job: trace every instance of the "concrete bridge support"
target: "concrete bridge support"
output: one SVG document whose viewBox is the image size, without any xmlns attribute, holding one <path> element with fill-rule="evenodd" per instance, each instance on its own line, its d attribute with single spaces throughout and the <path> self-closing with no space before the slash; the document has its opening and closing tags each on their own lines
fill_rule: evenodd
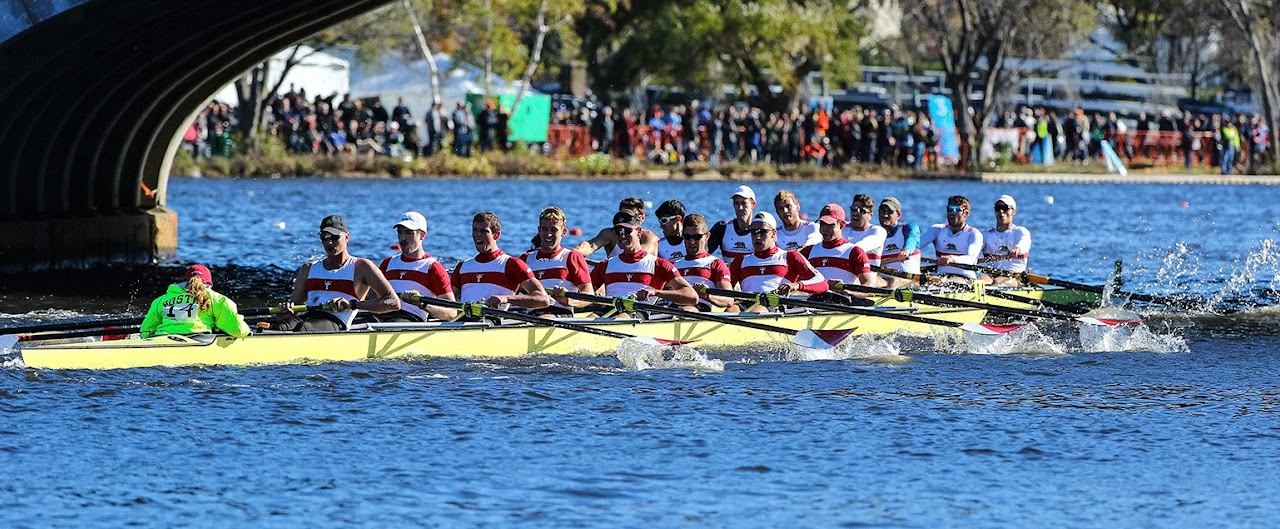
<svg viewBox="0 0 1280 529">
<path fill-rule="evenodd" d="M 165 207 L 168 173 L 183 131 L 216 90 L 282 49 L 318 31 L 393 0 L 6 0 L 0 17 L 0 63 L 0 106 L 10 113 L 0 123 L 0 272 L 78 266 L 100 261 L 145 262 L 172 256 L 177 247 L 177 214 Z"/>
</svg>

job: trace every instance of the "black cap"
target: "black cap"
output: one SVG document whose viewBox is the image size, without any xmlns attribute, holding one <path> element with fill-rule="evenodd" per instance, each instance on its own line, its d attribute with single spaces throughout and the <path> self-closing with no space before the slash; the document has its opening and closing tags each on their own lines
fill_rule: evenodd
<svg viewBox="0 0 1280 529">
<path fill-rule="evenodd" d="M 635 216 L 630 210 L 622 210 L 614 214 L 613 223 L 616 226 L 626 226 L 634 228 L 640 227 L 641 223 L 639 217 Z"/>
<path fill-rule="evenodd" d="M 320 227 L 320 231 L 338 235 L 349 233 L 348 227 L 346 221 L 339 215 L 331 215 L 324 218 L 321 222 Z"/>
</svg>

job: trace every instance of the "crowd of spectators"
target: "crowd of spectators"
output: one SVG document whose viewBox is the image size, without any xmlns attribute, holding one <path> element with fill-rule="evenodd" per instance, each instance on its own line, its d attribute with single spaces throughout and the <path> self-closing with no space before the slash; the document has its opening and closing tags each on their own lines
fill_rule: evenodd
<svg viewBox="0 0 1280 529">
<path fill-rule="evenodd" d="M 768 112 L 744 105 L 715 106 L 693 103 L 657 106 L 639 114 L 626 107 L 558 104 L 550 117 L 551 126 L 572 131 L 595 152 L 665 164 L 682 164 L 699 161 L 715 166 L 728 162 L 747 163 L 807 164 L 838 167 L 849 163 L 878 164 L 919 169 L 937 169 L 940 133 L 925 112 L 912 109 L 814 106 L 783 112 Z M 270 103 L 262 116 L 266 131 L 290 152 L 299 154 L 348 155 L 364 154 L 403 157 L 432 156 L 447 147 L 454 155 L 468 157 L 474 151 L 509 150 L 507 111 L 488 102 L 476 112 L 468 102 L 457 102 L 450 111 L 436 103 L 418 120 L 402 99 L 388 111 L 381 101 L 315 96 L 291 89 Z M 1018 161 L 1034 162 L 1046 157 L 1083 164 L 1101 158 L 1103 141 L 1127 159 L 1162 156 L 1161 152 L 1176 153 L 1187 169 L 1196 161 L 1221 166 L 1223 173 L 1265 162 L 1270 133 L 1260 116 L 1141 114 L 1135 120 L 1077 110 L 1061 114 L 1042 108 L 1022 107 L 996 115 L 989 124 L 994 130 L 1017 131 L 1015 145 L 1002 145 L 1025 155 Z M 214 101 L 204 109 L 186 131 L 183 146 L 195 157 L 230 156 L 240 115 L 226 103 Z"/>
</svg>

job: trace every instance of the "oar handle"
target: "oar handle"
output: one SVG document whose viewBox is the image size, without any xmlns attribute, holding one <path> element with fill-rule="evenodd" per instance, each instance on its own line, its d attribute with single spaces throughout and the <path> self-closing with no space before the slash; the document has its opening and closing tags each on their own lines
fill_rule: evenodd
<svg viewBox="0 0 1280 529">
<path fill-rule="evenodd" d="M 140 325 L 144 319 L 143 317 L 119 317 L 115 318 L 68 322 L 56 322 L 15 326 L 0 328 L 0 335 L 15 334 L 29 334 L 45 332 L 66 331 L 93 329 L 98 329 L 106 327 L 131 326 Z M 238 312 L 243 316 L 256 316 L 268 314 L 276 314 L 280 312 L 279 307 L 260 307 L 258 308 L 242 309 Z"/>
<path fill-rule="evenodd" d="M 64 332 L 48 332 L 40 333 L 20 334 L 16 337 L 18 342 L 25 342 L 51 340 L 75 338 L 99 336 L 112 335 L 128 335 L 140 332 L 140 327 L 136 326 L 125 326 L 123 327 L 118 327 L 99 329 L 92 329 L 76 330 Z"/>
<path fill-rule="evenodd" d="M 1014 308 L 968 300 L 957 299 L 926 294 L 904 289 L 890 290 L 879 288 L 857 285 L 841 284 L 840 288 L 847 291 L 883 294 L 891 294 L 897 301 L 906 302 L 918 301 L 940 305 L 981 309 L 992 312 L 1059 320 L 1075 320 L 1074 316 L 1031 310 Z"/>
<path fill-rule="evenodd" d="M 465 314 L 489 315 L 522 321 L 536 325 L 553 327 L 618 339 L 634 338 L 635 336 L 623 333 L 567 322 L 516 312 L 490 308 L 479 302 L 464 303 L 420 295 L 409 298 L 412 302 L 460 310 Z"/>
<path fill-rule="evenodd" d="M 589 294 L 567 291 L 564 295 L 571 299 L 576 299 L 611 306 L 622 312 L 632 312 L 636 310 L 641 310 L 654 313 L 666 314 L 688 319 L 700 320 L 755 329 L 775 333 L 795 336 L 799 331 L 782 327 L 742 319 L 723 317 L 701 312 L 690 311 L 637 301 L 633 299 L 598 296 Z M 719 289 L 707 289 L 709 293 Z"/>
<path fill-rule="evenodd" d="M 755 300 L 765 306 L 778 305 L 787 305 L 862 316 L 876 317 L 916 323 L 944 326 L 957 328 L 963 326 L 963 323 L 947 321 L 864 308 L 785 297 L 775 294 L 763 294 L 747 293 L 730 290 L 707 288 L 709 293 L 733 298 Z"/>
</svg>

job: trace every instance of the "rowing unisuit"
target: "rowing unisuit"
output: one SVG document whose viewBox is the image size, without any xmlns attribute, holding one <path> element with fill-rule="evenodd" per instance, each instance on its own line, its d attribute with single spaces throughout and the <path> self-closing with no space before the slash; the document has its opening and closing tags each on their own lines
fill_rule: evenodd
<svg viewBox="0 0 1280 529">
<path fill-rule="evenodd" d="M 794 230 L 788 230 L 780 226 L 777 230 L 777 235 L 776 246 L 784 250 L 792 250 L 799 251 L 805 248 L 821 243 L 822 237 L 818 230 L 816 223 L 810 221 L 802 220 L 799 226 Z"/>
<path fill-rule="evenodd" d="M 318 306 L 337 298 L 343 298 L 349 301 L 356 301 L 355 284 L 355 257 L 348 257 L 341 266 L 333 270 L 326 269 L 321 261 L 315 261 L 310 264 L 306 281 L 308 306 Z M 342 322 L 344 326 L 350 327 L 357 313 L 357 309 L 349 309 L 344 311 L 328 313 Z"/>
<path fill-rule="evenodd" d="M 799 252 L 782 250 L 776 247 L 765 253 L 751 253 L 734 262 L 730 266 L 731 275 L 742 291 L 755 293 L 772 292 L 785 283 L 799 283 L 802 291 L 814 294 L 825 292 L 828 286 L 825 277 L 812 266 Z"/>
<path fill-rule="evenodd" d="M 662 289 L 666 284 L 680 275 L 671 262 L 641 250 L 632 253 L 623 253 L 617 257 L 608 259 L 597 265 L 592 272 L 592 281 L 595 286 L 605 286 L 605 295 L 612 297 L 627 296 L 645 288 Z"/>
<path fill-rule="evenodd" d="M 820 243 L 802 252 L 813 266 L 828 280 L 837 280 L 847 283 L 853 284 L 857 283 L 856 275 L 870 272 L 870 265 L 865 250 L 843 239 L 837 239 L 833 241 Z"/>
<path fill-rule="evenodd" d="M 1000 255 L 1007 254 L 1016 249 L 1021 256 L 1016 258 L 992 261 L 987 263 L 989 267 L 1013 273 L 1019 273 L 1027 271 L 1029 252 L 1031 245 L 1031 236 L 1027 228 L 1011 224 L 1009 230 L 1001 232 L 994 228 L 987 229 L 983 237 L 983 253 L 987 255 Z"/>
<path fill-rule="evenodd" d="M 403 292 L 414 290 L 432 297 L 440 297 L 452 292 L 451 278 L 444 266 L 434 257 L 424 253 L 423 257 L 413 260 L 408 260 L 401 255 L 387 257 L 380 263 L 379 268 L 392 286 L 395 292 Z M 400 309 L 420 317 L 424 322 L 429 318 L 425 310 L 413 303 L 403 303 Z"/>
<path fill-rule="evenodd" d="M 711 229 L 708 242 L 710 252 L 718 248 L 726 262 L 733 262 L 751 253 L 753 246 L 751 241 L 749 227 L 740 231 L 736 228 L 735 219 L 730 219 L 716 223 Z"/>
<path fill-rule="evenodd" d="M 980 231 L 968 225 L 954 233 L 948 224 L 935 224 L 927 230 L 921 240 L 921 248 L 932 243 L 938 256 L 948 255 L 952 257 L 957 263 L 975 265 L 980 254 L 983 242 L 983 237 Z M 951 266 L 939 266 L 936 273 L 961 276 L 971 279 L 976 278 L 976 272 Z"/>
<path fill-rule="evenodd" d="M 856 230 L 850 225 L 844 227 L 842 233 L 844 239 L 863 249 L 871 265 L 879 266 L 886 237 L 886 230 L 881 226 L 872 224 L 863 230 Z"/>
<path fill-rule="evenodd" d="M 559 248 L 555 251 L 546 253 L 542 250 L 531 251 L 522 255 L 521 259 L 529 268 L 535 277 L 547 291 L 557 288 L 562 288 L 568 291 L 575 291 L 578 286 L 591 283 L 589 265 L 584 256 L 580 253 L 564 248 Z M 563 303 L 553 300 L 553 305 L 564 307 Z"/>
<path fill-rule="evenodd" d="M 509 296 L 515 294 L 522 282 L 535 278 L 529 267 L 522 261 L 499 250 L 498 252 L 483 253 L 473 258 L 460 262 L 454 270 L 452 280 L 459 290 L 460 302 L 481 301 L 497 295 Z"/>
<path fill-rule="evenodd" d="M 685 247 L 681 236 L 677 235 L 673 237 L 664 237 L 659 239 L 658 246 L 658 256 L 674 263 L 685 258 Z"/>
<path fill-rule="evenodd" d="M 882 266 L 891 269 L 916 274 L 920 274 L 921 254 L 920 231 L 914 224 L 901 223 L 886 231 L 887 235 L 884 242 L 882 257 L 892 256 L 907 253 L 905 260 L 886 263 Z"/>
</svg>

